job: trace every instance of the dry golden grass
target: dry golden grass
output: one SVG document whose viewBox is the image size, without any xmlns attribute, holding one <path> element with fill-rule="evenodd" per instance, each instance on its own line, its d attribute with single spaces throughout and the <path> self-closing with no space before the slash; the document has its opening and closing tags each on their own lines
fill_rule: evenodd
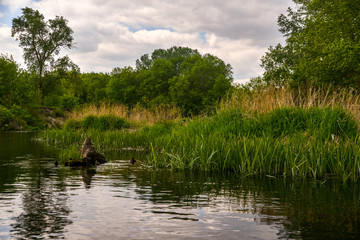
<svg viewBox="0 0 360 240">
<path fill-rule="evenodd" d="M 239 90 L 234 92 L 231 97 L 222 100 L 218 108 L 218 112 L 230 109 L 240 109 L 250 114 L 268 113 L 279 107 L 312 107 L 316 106 L 321 108 L 326 107 L 341 107 L 351 113 L 356 119 L 360 121 L 360 95 L 351 90 L 341 89 L 343 90 L 335 90 L 332 88 L 322 89 L 318 89 L 311 87 L 304 89 L 293 90 L 288 87 L 276 88 L 271 86 L 263 89 L 252 91 L 245 91 Z M 81 120 L 89 115 L 99 116 L 108 115 L 113 115 L 144 124 L 152 125 L 158 122 L 175 120 L 182 118 L 181 109 L 170 106 L 158 106 L 148 109 L 138 106 L 131 109 L 124 105 L 112 105 L 107 103 L 103 103 L 97 106 L 93 104 L 68 113 L 67 118 L 72 118 L 76 120 Z"/>
<path fill-rule="evenodd" d="M 231 109 L 240 109 L 249 113 L 249 114 L 264 113 L 270 112 L 279 107 L 312 107 L 316 106 L 321 108 L 326 107 L 341 107 L 351 113 L 358 120 L 360 120 L 360 95 L 355 93 L 355 91 L 343 89 L 341 90 L 335 90 L 332 88 L 322 89 L 318 89 L 311 87 L 304 89 L 293 90 L 288 87 L 276 88 L 271 86 L 263 89 L 249 92 L 242 91 L 240 90 L 236 92 L 229 98 L 223 100 L 218 109 L 220 111 Z"/>
<path fill-rule="evenodd" d="M 120 117 L 125 118 L 129 120 L 138 122 L 150 125 L 154 124 L 158 122 L 175 120 L 181 118 L 181 113 L 180 109 L 175 107 L 169 106 L 157 106 L 150 109 L 146 109 L 137 105 L 135 108 L 130 109 L 124 105 L 112 105 L 107 103 L 103 103 L 98 106 L 94 105 L 90 105 L 74 111 L 68 113 L 67 118 L 71 118 L 77 120 L 81 120 L 87 116 L 90 115 L 96 116 L 113 115 Z"/>
</svg>

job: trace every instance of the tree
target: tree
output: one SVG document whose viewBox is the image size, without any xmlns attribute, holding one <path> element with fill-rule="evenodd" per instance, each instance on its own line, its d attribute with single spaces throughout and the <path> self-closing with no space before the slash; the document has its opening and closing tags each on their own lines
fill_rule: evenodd
<svg viewBox="0 0 360 240">
<path fill-rule="evenodd" d="M 12 58 L 1 54 L 0 57 L 0 105 L 11 105 L 11 102 L 14 94 L 16 81 L 18 79 L 19 71 L 18 66 Z"/>
<path fill-rule="evenodd" d="M 167 103 L 170 84 L 169 86 L 169 80 L 175 76 L 174 67 L 170 61 L 163 58 L 155 59 L 152 65 L 148 71 L 148 75 L 147 76 L 142 83 L 142 88 L 149 100 L 153 100 L 155 103 L 159 103 L 162 101 Z"/>
<path fill-rule="evenodd" d="M 186 59 L 180 66 L 181 74 L 172 78 L 170 82 L 170 92 L 172 100 L 175 104 L 183 109 L 185 114 L 199 114 L 200 112 L 208 107 L 214 106 L 226 93 L 231 88 L 231 84 L 233 80 L 232 75 L 232 68 L 229 64 L 225 64 L 221 59 L 209 54 L 205 54 L 204 56 L 195 55 Z"/>
<path fill-rule="evenodd" d="M 360 8 L 358 1 L 348 0 L 339 1 L 335 0 L 293 0 L 298 5 L 296 10 L 288 9 L 288 16 L 282 15 L 278 18 L 279 31 L 286 37 L 286 42 L 285 46 L 270 47 L 268 52 L 262 59 L 262 66 L 265 70 L 264 76 L 264 80 L 268 82 L 276 82 L 280 85 L 287 82 L 296 85 L 306 84 L 319 85 L 330 84 L 336 86 L 360 88 L 360 57 L 359 53 L 360 49 L 360 20 L 359 16 Z"/>
<path fill-rule="evenodd" d="M 164 59 L 170 61 L 172 63 L 176 73 L 178 73 L 179 68 L 182 62 L 187 58 L 196 55 L 200 55 L 198 51 L 187 47 L 180 47 L 174 46 L 170 48 L 165 50 L 166 49 L 158 49 L 154 50 L 152 54 L 150 59 L 149 54 L 142 55 L 139 60 L 138 58 L 136 61 L 136 69 L 139 71 L 144 69 L 148 70 L 153 64 L 155 60 L 160 59 Z"/>
<path fill-rule="evenodd" d="M 12 19 L 12 37 L 16 37 L 16 40 L 19 41 L 19 46 L 23 48 L 24 54 L 24 59 L 30 70 L 34 71 L 38 74 L 39 78 L 38 86 L 41 94 L 41 98 L 43 98 L 43 77 L 45 72 L 50 69 L 51 66 L 58 62 L 53 58 L 59 54 L 61 48 L 66 48 L 71 49 L 75 44 L 72 35 L 73 31 L 67 24 L 67 20 L 62 17 L 57 16 L 53 19 L 45 21 L 44 16 L 37 10 L 26 7 L 22 9 L 22 16 Z"/>
<path fill-rule="evenodd" d="M 109 74 L 99 73 L 95 73 L 91 72 L 93 73 L 88 73 L 80 75 L 82 83 L 85 88 L 85 94 L 84 98 L 85 102 L 98 104 L 101 102 L 106 100 L 106 87 L 108 84 L 110 80 L 110 76 Z"/>
<path fill-rule="evenodd" d="M 111 78 L 107 86 L 106 92 L 109 99 L 111 101 L 117 102 L 125 104 L 129 106 L 134 106 L 139 102 L 138 94 L 139 84 L 137 80 L 136 72 L 130 67 L 126 67 L 124 68 L 117 68 L 113 69 L 112 73 Z"/>
<path fill-rule="evenodd" d="M 353 87 L 359 89 L 360 85 L 360 68 L 359 64 L 360 60 L 360 27 L 360 20 L 359 16 L 360 8 L 358 1 L 348 0 L 337 1 L 335 0 L 315 0 L 304 3 L 307 10 L 307 15 L 303 30 L 296 39 L 301 47 L 299 51 L 301 57 L 298 64 L 295 66 L 293 80 L 299 82 L 308 81 L 315 85 L 330 84 L 343 87 Z"/>
<path fill-rule="evenodd" d="M 185 47 L 172 47 L 168 49 L 155 49 L 151 55 L 146 54 L 136 61 L 136 78 L 132 75 L 126 74 L 125 70 L 118 69 L 116 72 L 121 73 L 116 79 L 112 80 L 108 87 L 108 93 L 120 98 L 127 96 L 127 92 L 133 92 L 132 95 L 138 98 L 143 105 L 150 106 L 160 104 L 170 104 L 175 105 L 182 109 L 184 114 L 188 115 L 201 113 L 208 108 L 214 106 L 231 88 L 232 80 L 232 67 L 220 59 L 210 54 L 201 55 L 197 50 Z M 140 88 L 127 88 L 127 84 L 132 85 L 135 79 Z"/>
</svg>

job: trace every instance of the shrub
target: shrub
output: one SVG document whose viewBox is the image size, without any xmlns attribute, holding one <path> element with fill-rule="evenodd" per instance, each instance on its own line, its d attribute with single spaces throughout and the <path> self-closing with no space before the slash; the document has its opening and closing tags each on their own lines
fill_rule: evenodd
<svg viewBox="0 0 360 240">
<path fill-rule="evenodd" d="M 81 128 L 81 126 L 80 122 L 77 121 L 73 119 L 70 119 L 66 120 L 66 121 L 64 125 L 64 129 L 69 131 L 70 129 L 70 131 L 73 130 L 77 130 Z"/>
<path fill-rule="evenodd" d="M 95 124 L 96 117 L 93 115 L 90 115 L 86 116 L 81 122 L 80 120 L 80 124 L 82 129 L 87 129 L 94 128 Z"/>
<path fill-rule="evenodd" d="M 0 125 L 2 128 L 2 130 L 8 129 L 9 127 L 10 122 L 14 119 L 14 116 L 12 112 L 8 109 L 0 105 Z"/>
<path fill-rule="evenodd" d="M 51 95 L 49 96 L 45 96 L 44 99 L 44 106 L 54 107 L 58 107 L 61 106 L 61 97 L 57 95 Z"/>
<path fill-rule="evenodd" d="M 61 107 L 66 110 L 71 110 L 75 108 L 79 103 L 79 99 L 73 96 L 66 95 L 62 97 L 61 102 Z"/>
<path fill-rule="evenodd" d="M 93 116 L 95 115 L 88 115 L 88 116 L 83 119 L 84 120 L 77 121 L 74 119 L 68 119 L 65 124 L 64 127 L 65 130 L 76 130 L 80 129 L 85 130 L 94 129 L 102 131 L 117 130 L 119 130 L 130 127 L 130 124 L 126 119 L 122 118 L 112 115 L 105 115 L 98 117 Z"/>
</svg>

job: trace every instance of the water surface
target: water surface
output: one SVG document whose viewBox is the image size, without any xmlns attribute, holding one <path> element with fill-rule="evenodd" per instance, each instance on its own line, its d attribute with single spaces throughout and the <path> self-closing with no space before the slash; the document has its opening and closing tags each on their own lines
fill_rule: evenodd
<svg viewBox="0 0 360 240">
<path fill-rule="evenodd" d="M 360 239 L 360 184 L 344 184 L 337 180 L 322 182 L 277 179 L 268 177 L 260 178 L 243 177 L 233 174 L 216 174 L 197 172 L 146 169 L 139 160 L 135 165 L 130 164 L 128 154 L 119 153 L 111 155 L 110 162 L 95 169 L 69 168 L 62 166 L 54 167 L 57 154 L 56 149 L 38 142 L 31 141 L 32 133 L 7 133 L 0 133 L 0 239 L 196 239 L 200 238 L 209 239 Z"/>
</svg>

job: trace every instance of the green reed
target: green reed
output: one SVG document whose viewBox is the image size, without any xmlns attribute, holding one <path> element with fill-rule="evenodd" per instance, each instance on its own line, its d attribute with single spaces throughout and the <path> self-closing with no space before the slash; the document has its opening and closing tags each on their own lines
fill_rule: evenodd
<svg viewBox="0 0 360 240">
<path fill-rule="evenodd" d="M 341 108 L 324 108 L 312 107 L 308 108 L 296 107 L 277 108 L 272 112 L 250 115 L 239 110 L 222 111 L 211 117 L 199 117 L 185 122 L 173 121 L 158 123 L 152 126 L 145 126 L 130 130 L 103 131 L 93 128 L 85 130 L 80 129 L 76 130 L 47 131 L 42 134 L 41 138 L 45 139 L 49 144 L 54 144 L 65 150 L 67 146 L 73 153 L 63 156 L 68 157 L 75 154 L 74 149 L 80 149 L 82 142 L 87 136 L 91 137 L 98 151 L 120 150 L 127 147 L 144 149 L 150 152 L 144 160 L 147 164 L 156 168 L 194 169 L 195 170 L 233 172 L 246 175 L 265 175 L 273 177 L 283 177 L 323 179 L 328 178 L 340 178 L 344 181 L 356 181 L 360 175 L 360 141 L 357 122 L 353 117 Z"/>
<path fill-rule="evenodd" d="M 151 155 L 148 159 L 149 163 L 157 167 L 166 167 L 199 169 L 207 171 L 232 171 L 244 174 L 262 174 L 276 176 L 311 177 L 315 179 L 329 177 L 340 177 L 344 180 L 351 179 L 356 180 L 359 176 L 360 172 L 358 152 L 359 147 L 358 126 L 353 117 L 341 109 L 299 108 L 282 108 L 269 113 L 256 116 L 249 116 L 237 110 L 222 113 L 210 118 L 203 118 L 192 121 L 186 125 L 175 128 L 171 133 L 153 140 Z"/>
</svg>

